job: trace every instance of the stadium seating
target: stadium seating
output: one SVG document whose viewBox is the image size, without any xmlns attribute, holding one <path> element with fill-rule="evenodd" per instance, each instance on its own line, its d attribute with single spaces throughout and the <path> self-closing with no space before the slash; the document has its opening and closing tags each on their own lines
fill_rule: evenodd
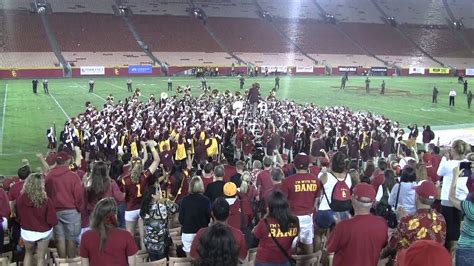
<svg viewBox="0 0 474 266">
<path fill-rule="evenodd" d="M 122 18 L 112 15 L 84 13 L 54 13 L 50 15 L 50 24 L 55 33 L 59 47 L 61 51 L 72 52 L 105 52 L 142 51 L 127 28 Z"/>
<path fill-rule="evenodd" d="M 399 24 L 413 24 L 436 25 L 445 25 L 448 15 L 443 6 L 442 1 L 422 0 L 399 0 L 395 1 L 391 0 L 375 0 L 388 16 L 393 16 Z"/>
<path fill-rule="evenodd" d="M 189 14 L 186 10 L 190 7 L 187 0 L 182 0 L 165 1 L 147 0 L 124 0 L 123 3 L 130 8 L 135 15 L 165 15 L 182 16 L 186 16 Z"/>
<path fill-rule="evenodd" d="M 355 1 L 339 0 L 318 0 L 318 2 L 325 11 L 330 14 L 334 16 L 338 21 L 345 22 L 351 22 L 374 23 L 382 23 L 379 12 L 376 8 L 371 2 L 371 0 L 359 0 Z"/>
<path fill-rule="evenodd" d="M 116 2 L 113 0 L 99 0 L 101 1 L 94 0 L 47 0 L 46 2 L 50 3 L 54 12 L 61 12 L 82 13 L 86 12 L 91 13 L 96 13 L 113 14 L 112 6 Z"/>
<path fill-rule="evenodd" d="M 234 18 L 209 18 L 208 24 L 230 50 L 236 52 L 270 53 L 284 53 L 292 50 L 292 45 L 287 41 L 274 29 L 270 23 L 260 19 Z"/>
<path fill-rule="evenodd" d="M 291 66 L 311 66 L 315 64 L 312 61 L 303 55 L 296 53 L 236 53 L 236 55 L 246 61 L 254 64 L 259 66 L 264 65 Z"/>
<path fill-rule="evenodd" d="M 25 11 L 0 10 L 0 17 L 3 17 L 4 21 L 0 22 L 0 27 L 2 30 L 2 35 L 3 37 L 0 41 L 0 51 L 11 52 L 49 52 L 51 49 L 49 44 L 39 16 Z"/>
<path fill-rule="evenodd" d="M 269 12 L 275 18 L 300 19 L 320 19 L 319 12 L 314 4 L 311 0 L 288 1 L 282 0 L 259 0 L 258 3 L 264 10 Z"/>
<path fill-rule="evenodd" d="M 257 9 L 253 1 L 254 0 L 216 0 L 210 1 L 202 0 L 192 1 L 196 6 L 202 8 L 205 12 L 208 17 L 225 17 L 258 18 Z"/>
<path fill-rule="evenodd" d="M 50 67 L 58 65 L 58 61 L 54 53 L 50 52 L 2 52 L 0 55 L 0 67 L 10 68 L 33 67 Z"/>
<path fill-rule="evenodd" d="M 388 63 L 397 65 L 403 68 L 407 68 L 411 66 L 422 67 L 437 67 L 440 65 L 426 56 L 418 55 L 420 56 L 387 56 L 381 55 L 380 58 L 388 62 Z"/>
<path fill-rule="evenodd" d="M 474 28 L 474 6 L 472 1 L 470 0 L 446 0 L 453 14 L 456 19 L 462 19 L 462 21 L 465 27 L 470 28 Z M 470 6 L 471 8 L 468 7 Z"/>
<path fill-rule="evenodd" d="M 199 21 L 191 17 L 167 16 L 133 16 L 133 22 L 145 43 L 148 45 L 151 51 L 182 52 L 222 52 L 222 50 L 210 35 L 205 30 Z"/>
<path fill-rule="evenodd" d="M 294 40 L 308 53 L 335 54 L 365 54 L 365 52 L 356 47 L 344 36 L 336 30 L 335 30 L 333 26 L 312 20 L 278 20 L 276 23 L 288 36 Z"/>
<path fill-rule="evenodd" d="M 430 54 L 434 56 L 464 57 L 467 57 L 471 55 L 469 50 L 465 47 L 462 41 L 457 38 L 457 37 L 451 29 L 444 29 L 421 27 L 415 27 L 401 26 L 402 31 L 413 40 L 421 47 Z"/>
<path fill-rule="evenodd" d="M 343 66 L 361 66 L 363 67 L 380 66 L 384 64 L 370 56 L 365 55 L 343 54 L 309 54 L 314 58 L 322 64 L 327 65 L 332 67 Z"/>
<path fill-rule="evenodd" d="M 222 52 L 211 53 L 197 52 L 181 52 L 177 53 L 173 52 L 153 52 L 154 55 L 158 57 L 161 61 L 165 62 L 169 65 L 174 66 L 231 66 L 232 63 L 237 64 L 235 60 L 226 53 Z"/>
<path fill-rule="evenodd" d="M 103 66 L 112 67 L 133 65 L 142 64 L 152 64 L 152 60 L 143 52 L 62 52 L 63 55 L 67 62 L 71 63 L 75 66 Z"/>
</svg>

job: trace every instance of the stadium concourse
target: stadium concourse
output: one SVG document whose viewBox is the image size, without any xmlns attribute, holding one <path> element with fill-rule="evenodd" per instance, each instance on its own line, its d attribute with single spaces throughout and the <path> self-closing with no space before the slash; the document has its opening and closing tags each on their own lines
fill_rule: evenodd
<svg viewBox="0 0 474 266">
<path fill-rule="evenodd" d="M 474 7 L 471 0 L 356 0 L 182 0 L 166 1 L 144 0 L 2 0 L 0 6 L 0 173 L 5 173 L 0 191 L 1 240 L 0 263 L 30 265 L 152 265 L 255 266 L 384 265 L 419 266 L 474 265 L 474 131 L 471 106 L 474 69 Z"/>
</svg>

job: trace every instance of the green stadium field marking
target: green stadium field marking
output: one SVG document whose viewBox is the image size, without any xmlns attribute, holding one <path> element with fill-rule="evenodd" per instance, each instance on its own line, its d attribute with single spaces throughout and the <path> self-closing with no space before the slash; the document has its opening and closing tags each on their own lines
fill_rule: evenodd
<svg viewBox="0 0 474 266">
<path fill-rule="evenodd" d="M 57 105 L 61 110 L 63 112 L 67 119 L 70 119 L 70 117 L 65 111 L 63 108 L 52 94 L 51 93 L 49 94 L 52 99 L 54 100 Z"/>
<path fill-rule="evenodd" d="M 8 84 L 5 84 L 5 93 L 3 105 L 2 121 L 0 133 L 0 153 L 4 152 L 3 151 L 3 141 L 5 122 L 5 118 L 7 102 L 8 88 Z"/>
<path fill-rule="evenodd" d="M 97 94 L 92 92 L 91 94 L 92 94 L 98 98 L 104 101 L 105 103 L 106 99 L 101 96 Z M 79 83 L 76 82 L 77 85 L 81 88 L 83 88 L 87 90 L 87 87 L 79 84 Z"/>
</svg>

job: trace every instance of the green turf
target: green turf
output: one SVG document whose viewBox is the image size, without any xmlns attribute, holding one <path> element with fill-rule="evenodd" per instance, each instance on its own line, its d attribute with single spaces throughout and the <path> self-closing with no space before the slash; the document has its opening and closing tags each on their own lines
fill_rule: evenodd
<svg viewBox="0 0 474 266">
<path fill-rule="evenodd" d="M 468 110 L 465 97 L 462 93 L 462 87 L 454 77 L 435 78 L 419 77 L 371 77 L 371 94 L 365 94 L 364 77 L 350 77 L 345 91 L 339 90 L 340 76 L 330 77 L 282 77 L 280 83 L 281 87 L 277 94 L 278 98 L 290 98 L 300 102 L 312 102 L 318 105 L 344 105 L 356 110 L 369 110 L 398 121 L 403 125 L 413 123 L 452 127 L 462 124 L 474 123 L 473 112 Z M 38 166 L 34 153 L 46 151 L 47 141 L 45 137 L 45 130 L 55 122 L 59 133 L 65 120 L 66 116 L 52 97 L 42 93 L 42 86 L 39 85 L 38 95 L 32 95 L 31 80 L 1 80 L 0 85 L 0 135 L 3 126 L 3 138 L 0 136 L 0 174 L 14 174 L 22 158 L 28 158 L 34 167 Z M 126 78 L 95 78 L 95 94 L 88 94 L 88 79 L 64 79 L 50 80 L 49 84 L 51 96 L 55 98 L 66 114 L 72 117 L 83 111 L 85 102 L 90 101 L 97 106 L 103 103 L 103 99 L 111 92 L 117 101 L 129 95 L 126 89 Z M 133 82 L 134 87 L 139 87 L 147 98 L 152 92 L 158 97 L 161 92 L 166 90 L 167 78 L 152 78 L 134 77 Z M 232 91 L 239 90 L 239 78 L 221 77 L 223 78 L 208 78 L 208 85 L 221 91 L 228 89 Z M 258 82 L 262 85 L 262 95 L 268 95 L 274 83 L 273 77 L 247 78 L 245 88 L 249 87 L 251 83 Z M 190 84 L 193 88 L 193 95 L 198 95 L 202 92 L 197 87 L 201 85 L 200 79 L 180 77 L 175 76 L 173 86 Z M 448 107 L 448 93 L 451 86 L 457 89 L 456 108 Z M 440 91 L 437 104 L 431 104 L 431 91 L 434 84 Z M 386 81 L 386 95 L 380 95 L 379 90 L 382 79 Z M 8 90 L 4 120 L 3 111 L 6 86 Z"/>
</svg>

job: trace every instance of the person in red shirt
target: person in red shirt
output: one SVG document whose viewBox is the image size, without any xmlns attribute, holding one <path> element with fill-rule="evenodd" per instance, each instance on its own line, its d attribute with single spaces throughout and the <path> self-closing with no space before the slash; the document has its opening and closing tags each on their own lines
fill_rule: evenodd
<svg viewBox="0 0 474 266">
<path fill-rule="evenodd" d="M 206 163 L 203 169 L 202 181 L 204 185 L 204 189 L 206 189 L 208 185 L 214 181 L 214 177 L 213 166 L 211 163 Z"/>
<path fill-rule="evenodd" d="M 142 146 L 144 153 L 144 160 L 137 158 L 133 158 L 130 173 L 126 176 L 122 178 L 121 186 L 125 194 L 126 209 L 125 213 L 126 229 L 133 235 L 136 231 L 136 227 L 138 222 L 142 196 L 146 190 L 147 184 L 147 179 L 152 175 L 153 175 L 159 165 L 160 161 L 159 156 L 155 148 L 156 144 L 155 140 L 151 140 L 146 143 L 149 147 L 152 154 L 153 160 L 152 164 L 145 170 L 144 168 L 145 158 L 148 158 L 145 144 L 142 142 Z M 138 230 L 141 232 L 144 230 Z M 142 247 L 144 248 L 143 242 Z"/>
<path fill-rule="evenodd" d="M 242 199 L 238 195 L 237 186 L 232 182 L 227 182 L 223 188 L 223 192 L 227 202 L 230 206 L 230 213 L 228 219 L 228 224 L 232 227 L 240 230 L 243 232 L 245 228 L 247 228 L 253 217 L 252 210 L 249 202 Z"/>
<path fill-rule="evenodd" d="M 21 230 L 21 236 L 25 244 L 26 251 L 23 263 L 25 266 L 33 265 L 33 255 L 36 245 L 37 265 L 46 265 L 45 259 L 45 255 L 48 250 L 49 241 L 53 233 L 53 228 L 58 222 L 55 209 L 53 205 L 52 200 L 48 199 L 45 189 L 44 179 L 42 174 L 32 173 L 26 180 L 23 187 L 21 195 L 17 198 L 15 207 L 16 211 L 16 219 L 20 226 Z"/>
<path fill-rule="evenodd" d="M 232 176 L 233 176 L 238 173 L 237 172 L 236 167 L 233 166 L 228 164 L 228 162 L 226 159 L 222 159 L 221 162 L 224 168 L 224 180 L 225 182 L 229 182 L 230 181 Z"/>
<path fill-rule="evenodd" d="M 4 233 L 8 228 L 8 218 L 10 215 L 10 208 L 7 194 L 6 193 L 3 189 L 0 189 L 0 218 L 1 222 L 0 227 L 0 233 Z M 0 252 L 3 252 L 4 244 L 4 240 L 0 238 Z"/>
<path fill-rule="evenodd" d="M 294 164 L 296 169 L 296 174 L 288 177 L 283 180 L 281 188 L 282 192 L 287 195 L 292 213 L 298 217 L 300 226 L 299 241 L 302 245 L 303 253 L 308 254 L 313 253 L 314 224 L 313 226 L 313 213 L 318 203 L 321 187 L 319 180 L 314 176 L 307 172 L 311 157 L 303 153 L 300 153 L 295 156 Z"/>
<path fill-rule="evenodd" d="M 54 230 L 55 238 L 59 256 L 63 258 L 67 257 L 72 258 L 76 257 L 76 240 L 80 233 L 81 223 L 81 216 L 80 212 L 84 207 L 84 190 L 80 179 L 78 175 L 70 170 L 69 166 L 70 158 L 69 154 L 64 151 L 60 151 L 56 157 L 56 163 L 48 172 L 45 178 L 45 186 L 46 192 L 54 207 L 59 221 Z"/>
<path fill-rule="evenodd" d="M 117 206 L 114 198 L 104 198 L 97 203 L 91 215 L 91 229 L 82 235 L 80 246 L 80 253 L 82 265 L 124 266 L 129 265 L 135 265 L 136 255 L 138 248 L 132 235 L 126 230 L 118 228 L 117 217 Z"/>
<path fill-rule="evenodd" d="M 270 195 L 275 191 L 281 191 L 282 181 L 284 177 L 284 174 L 281 168 L 273 168 L 271 171 L 272 184 L 273 184 L 272 188 L 271 188 L 265 192 L 261 202 L 262 208 L 267 209 L 268 203 L 267 205 Z"/>
<path fill-rule="evenodd" d="M 259 194 L 259 199 L 260 201 L 263 197 L 264 193 L 272 187 L 272 183 L 271 179 L 270 170 L 272 166 L 273 162 L 271 158 L 270 157 L 266 157 L 263 159 L 263 163 L 264 169 L 257 174 L 256 184 Z M 261 209 L 262 213 L 266 211 Z"/>
<path fill-rule="evenodd" d="M 275 264 L 280 265 L 290 265 L 291 253 L 291 249 L 294 239 L 298 236 L 299 230 L 299 225 L 298 218 L 290 213 L 288 202 L 285 196 L 282 192 L 276 191 L 270 195 L 268 202 L 268 212 L 264 219 L 261 219 L 254 229 L 252 233 L 259 241 L 256 257 L 256 266 L 261 265 L 271 265 Z"/>
<path fill-rule="evenodd" d="M 224 225 L 231 233 L 233 240 L 231 244 L 236 246 L 236 250 L 238 250 L 238 254 L 237 254 L 241 261 L 244 261 L 247 256 L 247 248 L 244 236 L 240 230 L 229 225 L 228 220 L 230 213 L 231 206 L 229 204 L 224 198 L 221 197 L 216 199 L 212 205 L 212 212 L 211 214 L 214 219 L 214 224 L 209 227 L 205 228 L 201 228 L 196 234 L 192 242 L 191 247 L 190 256 L 195 259 L 199 260 L 204 257 L 209 258 L 210 253 L 208 249 L 221 249 L 220 243 L 214 243 L 214 247 L 210 247 L 213 243 L 207 243 L 206 239 L 204 239 L 203 235 L 217 225 Z M 219 256 L 224 257 L 224 255 L 222 254 Z M 216 265 L 214 264 L 207 264 L 210 265 Z M 222 265 L 227 265 L 225 264 L 219 264 Z"/>
<path fill-rule="evenodd" d="M 399 223 L 389 242 L 386 252 L 394 251 L 398 252 L 402 249 L 408 248 L 413 243 L 418 240 L 434 240 L 443 245 L 445 244 L 446 234 L 446 223 L 443 215 L 431 208 L 437 195 L 437 189 L 433 182 L 427 180 L 423 180 L 414 189 L 416 193 L 416 205 L 417 209 L 415 214 L 402 217 Z"/>
<path fill-rule="evenodd" d="M 377 264 L 381 250 L 386 245 L 388 236 L 388 229 L 386 221 L 382 218 L 370 214 L 370 210 L 375 200 L 376 193 L 372 185 L 365 183 L 359 183 L 353 188 L 352 203 L 355 215 L 352 219 L 344 220 L 338 223 L 330 234 L 327 243 L 327 251 L 334 256 L 332 265 L 336 266 L 351 265 L 375 266 Z"/>
</svg>

